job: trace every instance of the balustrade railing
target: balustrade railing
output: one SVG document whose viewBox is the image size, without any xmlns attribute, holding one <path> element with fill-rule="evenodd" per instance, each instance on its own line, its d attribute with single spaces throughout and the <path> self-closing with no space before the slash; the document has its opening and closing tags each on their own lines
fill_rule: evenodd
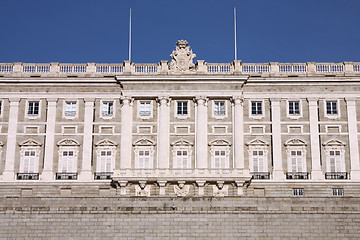
<svg viewBox="0 0 360 240">
<path fill-rule="evenodd" d="M 11 75 L 13 73 L 25 73 L 23 75 L 36 73 L 36 76 L 48 76 L 47 74 L 63 76 L 68 74 L 71 76 L 93 73 L 97 76 L 101 75 L 108 76 L 109 74 L 118 75 L 125 74 L 144 75 L 167 74 L 171 73 L 168 62 L 163 61 L 160 63 L 153 63 L 141 64 L 128 62 L 119 64 L 91 63 L 78 63 L 74 64 L 68 63 L 0 63 L 0 75 Z M 356 74 L 360 74 L 360 62 L 328 63 L 243 63 L 239 61 L 232 63 L 207 63 L 202 61 L 197 64 L 195 73 L 208 74 L 233 74 L 260 75 L 264 73 L 277 75 L 278 73 L 291 75 L 295 74 L 326 75 L 340 75 L 345 73 Z M 191 70 L 190 74 L 195 74 Z"/>
<path fill-rule="evenodd" d="M 309 179 L 309 174 L 306 172 L 287 172 L 286 175 L 286 179 L 299 180 L 305 179 Z"/>
<path fill-rule="evenodd" d="M 268 172 L 251 172 L 253 173 L 249 173 L 251 174 L 253 179 L 263 179 L 265 180 L 270 179 L 270 173 Z"/>
<path fill-rule="evenodd" d="M 332 179 L 337 180 L 348 179 L 348 173 L 346 172 L 326 172 L 325 175 L 325 179 Z"/>
<path fill-rule="evenodd" d="M 94 180 L 110 180 L 113 173 L 114 172 L 96 172 L 94 175 Z"/>
<path fill-rule="evenodd" d="M 39 180 L 39 173 L 17 173 L 17 180 Z"/>
<path fill-rule="evenodd" d="M 59 180 L 77 180 L 77 178 L 78 174 L 76 173 L 56 173 L 56 179 Z"/>
</svg>

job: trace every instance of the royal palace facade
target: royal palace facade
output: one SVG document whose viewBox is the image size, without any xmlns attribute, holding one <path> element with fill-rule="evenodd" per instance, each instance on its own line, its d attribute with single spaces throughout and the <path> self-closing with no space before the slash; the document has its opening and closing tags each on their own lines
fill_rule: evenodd
<svg viewBox="0 0 360 240">
<path fill-rule="evenodd" d="M 186 41 L 180 40 L 171 56 L 172 60 L 153 64 L 139 64 L 127 61 L 121 64 L 100 64 L 96 63 L 76 64 L 52 63 L 45 64 L 15 63 L 1 63 L 0 69 L 0 184 L 4 186 L 55 186 L 66 192 L 69 186 L 109 186 L 111 192 L 118 196 L 285 196 L 360 196 L 359 128 L 360 122 L 360 63 L 347 62 L 337 63 L 244 63 L 240 61 L 229 63 L 208 63 L 202 60 L 192 63 L 195 56 Z"/>
</svg>

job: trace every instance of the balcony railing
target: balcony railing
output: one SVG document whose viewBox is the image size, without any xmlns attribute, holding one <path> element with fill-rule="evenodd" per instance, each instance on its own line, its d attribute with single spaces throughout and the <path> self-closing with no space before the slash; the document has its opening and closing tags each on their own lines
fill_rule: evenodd
<svg viewBox="0 0 360 240">
<path fill-rule="evenodd" d="M 114 172 L 96 172 L 94 175 L 94 180 L 110 180 L 113 173 Z"/>
<path fill-rule="evenodd" d="M 300 180 L 303 179 L 309 179 L 309 174 L 306 172 L 290 172 L 286 173 L 286 179 Z"/>
<path fill-rule="evenodd" d="M 165 61 L 158 63 L 135 63 L 126 61 L 123 63 L 114 64 L 98 63 L 0 63 L 0 75 L 3 76 L 31 76 L 41 77 L 56 76 L 82 76 L 84 77 L 118 75 L 159 75 L 163 74 L 167 75 L 172 73 L 169 67 L 169 62 Z M 320 75 L 337 75 L 342 76 L 347 74 L 350 76 L 360 74 L 360 62 L 316 63 L 312 62 L 304 63 L 280 63 L 276 62 L 268 63 L 244 63 L 240 61 L 236 61 L 229 63 L 208 63 L 202 60 L 197 62 L 195 71 L 190 71 L 191 74 L 222 74 L 231 75 L 235 74 L 254 75 L 258 76 L 263 74 L 270 75 L 290 76 L 297 75 L 313 76 Z"/>
<path fill-rule="evenodd" d="M 77 178 L 78 174 L 76 173 L 56 173 L 56 179 L 59 180 L 77 180 Z"/>
<path fill-rule="evenodd" d="M 348 173 L 346 172 L 326 172 L 325 175 L 325 179 L 333 179 L 337 180 L 348 179 Z"/>
<path fill-rule="evenodd" d="M 17 180 L 39 180 L 39 173 L 17 173 Z"/>
<path fill-rule="evenodd" d="M 253 179 L 270 179 L 270 173 L 268 172 L 251 172 L 253 173 L 249 173 L 251 174 Z"/>
</svg>

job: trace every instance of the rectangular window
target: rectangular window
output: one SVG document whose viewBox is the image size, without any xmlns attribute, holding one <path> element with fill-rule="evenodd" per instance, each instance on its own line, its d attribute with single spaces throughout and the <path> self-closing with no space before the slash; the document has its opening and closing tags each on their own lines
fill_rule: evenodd
<svg viewBox="0 0 360 240">
<path fill-rule="evenodd" d="M 77 108 L 77 102 L 75 101 L 67 101 L 65 104 L 65 116 L 76 116 Z"/>
<path fill-rule="evenodd" d="M 138 168 L 143 169 L 149 169 L 150 167 L 150 151 L 148 150 L 140 150 L 138 154 Z"/>
<path fill-rule="evenodd" d="M 35 169 L 36 167 L 36 156 L 35 151 L 31 150 L 26 150 L 24 153 L 23 163 L 23 167 L 22 172 L 25 173 L 37 173 L 38 171 L 39 170 Z"/>
<path fill-rule="evenodd" d="M 254 115 L 262 115 L 262 102 L 251 102 L 251 114 Z"/>
<path fill-rule="evenodd" d="M 151 114 L 151 102 L 147 101 L 148 102 L 140 102 L 140 116 L 150 116 Z"/>
<path fill-rule="evenodd" d="M 72 173 L 76 172 L 75 167 L 75 159 L 74 152 L 72 151 L 64 151 L 62 152 L 62 156 L 61 163 L 62 161 L 61 172 L 64 173 Z"/>
<path fill-rule="evenodd" d="M 28 102 L 28 115 L 38 115 L 39 113 L 39 102 L 37 101 L 31 101 L 33 102 Z"/>
<path fill-rule="evenodd" d="M 180 168 L 185 169 L 183 168 L 188 168 L 188 161 L 189 157 L 188 155 L 188 151 L 184 150 L 177 150 L 176 153 L 176 158 L 174 164 L 174 168 Z"/>
<path fill-rule="evenodd" d="M 214 115 L 217 116 L 225 116 L 226 112 L 225 111 L 225 101 L 215 101 L 214 104 Z"/>
<path fill-rule="evenodd" d="M 252 151 L 252 159 L 253 167 L 252 172 L 256 173 L 261 172 L 265 172 L 264 165 L 264 151 L 255 150 L 257 151 Z"/>
<path fill-rule="evenodd" d="M 178 101 L 177 104 L 177 115 L 188 115 L 188 102 L 186 101 Z"/>
<path fill-rule="evenodd" d="M 343 189 L 341 188 L 334 188 L 336 189 L 332 189 L 332 192 L 333 196 L 343 196 Z"/>
<path fill-rule="evenodd" d="M 303 196 L 304 194 L 304 189 L 300 188 L 296 188 L 294 189 L 293 190 L 293 196 Z"/>
<path fill-rule="evenodd" d="M 303 160 L 302 151 L 291 151 L 290 154 L 291 159 L 291 163 L 292 169 L 291 167 L 291 172 L 302 172 L 304 171 L 303 166 Z"/>
<path fill-rule="evenodd" d="M 337 102 L 335 101 L 327 101 L 326 104 L 326 113 L 329 115 L 337 115 L 338 113 L 337 106 Z"/>
<path fill-rule="evenodd" d="M 214 153 L 214 168 L 227 168 L 227 158 L 225 150 L 215 150 Z"/>
<path fill-rule="evenodd" d="M 103 102 L 102 105 L 102 116 L 112 116 L 113 114 L 113 102 Z"/>
<path fill-rule="evenodd" d="M 100 152 L 100 162 L 98 166 L 98 171 L 104 173 L 108 172 L 112 172 L 113 171 L 112 166 L 112 151 L 110 150 L 104 150 Z"/>
<path fill-rule="evenodd" d="M 300 115 L 300 105 L 299 101 L 289 101 L 289 115 Z"/>
<path fill-rule="evenodd" d="M 330 172 L 341 172 L 341 158 L 342 160 L 341 152 L 338 150 L 332 150 L 330 151 L 329 152 L 330 168 Z"/>
</svg>

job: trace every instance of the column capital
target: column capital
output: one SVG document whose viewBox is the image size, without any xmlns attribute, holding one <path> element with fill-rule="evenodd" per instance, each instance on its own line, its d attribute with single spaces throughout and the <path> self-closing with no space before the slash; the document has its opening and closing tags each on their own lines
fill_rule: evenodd
<svg viewBox="0 0 360 240">
<path fill-rule="evenodd" d="M 171 98 L 168 96 L 157 96 L 159 97 L 155 100 L 161 105 L 165 105 L 169 106 L 170 102 L 171 102 Z"/>
<path fill-rule="evenodd" d="M 243 104 L 244 100 L 243 96 L 232 96 L 230 100 L 234 105 L 238 105 Z"/>
<path fill-rule="evenodd" d="M 10 104 L 13 103 L 19 103 L 21 98 L 19 97 L 10 97 L 9 99 L 8 97 Z"/>
<path fill-rule="evenodd" d="M 312 103 L 316 103 L 317 105 L 317 103 L 319 99 L 320 98 L 314 97 L 308 97 L 307 100 L 309 103 L 309 104 Z"/>
<path fill-rule="evenodd" d="M 122 105 L 126 105 L 133 106 L 133 104 L 134 98 L 133 98 L 130 96 L 123 96 L 119 99 L 122 101 Z"/>
<path fill-rule="evenodd" d="M 46 98 L 46 101 L 49 103 L 57 103 L 58 99 L 59 98 Z"/>
<path fill-rule="evenodd" d="M 209 99 L 205 96 L 197 96 L 194 98 L 194 102 L 199 106 L 200 105 L 207 106 L 207 103 Z"/>
<path fill-rule="evenodd" d="M 346 97 L 345 100 L 348 106 L 349 105 L 355 105 L 355 101 L 358 99 L 355 97 Z"/>
<path fill-rule="evenodd" d="M 87 97 L 83 98 L 83 99 L 85 103 L 90 103 L 95 101 L 95 98 L 93 97 Z"/>
</svg>

